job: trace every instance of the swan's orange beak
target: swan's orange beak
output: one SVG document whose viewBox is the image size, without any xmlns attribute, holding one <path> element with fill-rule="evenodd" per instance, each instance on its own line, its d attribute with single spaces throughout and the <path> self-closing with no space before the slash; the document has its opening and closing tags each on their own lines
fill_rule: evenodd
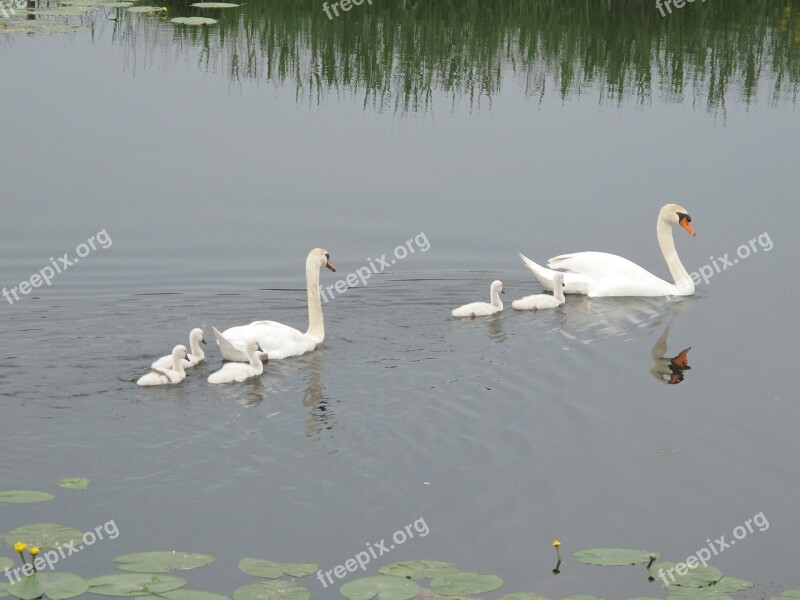
<svg viewBox="0 0 800 600">
<path fill-rule="evenodd" d="M 326 266 L 326 268 L 333 272 L 336 272 L 336 270 L 332 264 L 330 260 L 328 260 Z"/>
<path fill-rule="evenodd" d="M 695 237 L 695 232 L 692 227 L 687 216 L 682 216 L 679 221 L 680 226 L 686 230 L 690 234 Z"/>
</svg>

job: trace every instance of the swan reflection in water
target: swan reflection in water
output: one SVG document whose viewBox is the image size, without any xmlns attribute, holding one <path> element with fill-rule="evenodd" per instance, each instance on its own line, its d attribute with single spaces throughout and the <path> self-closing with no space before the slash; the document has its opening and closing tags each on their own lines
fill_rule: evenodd
<svg viewBox="0 0 800 600">
<path fill-rule="evenodd" d="M 667 357 L 667 341 L 672 326 L 676 319 L 685 309 L 687 303 L 679 302 L 676 306 L 669 322 L 651 350 L 651 354 L 654 364 L 650 371 L 653 376 L 663 383 L 672 385 L 680 383 L 684 380 L 685 371 L 692 369 L 688 364 L 688 354 L 692 347 L 687 347 L 673 357 Z"/>
</svg>

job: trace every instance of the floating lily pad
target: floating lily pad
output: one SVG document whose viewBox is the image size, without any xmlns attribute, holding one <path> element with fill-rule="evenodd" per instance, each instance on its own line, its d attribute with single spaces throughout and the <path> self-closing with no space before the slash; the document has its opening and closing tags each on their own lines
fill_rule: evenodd
<svg viewBox="0 0 800 600">
<path fill-rule="evenodd" d="M 685 575 L 681 576 L 675 571 L 675 564 L 670 562 L 663 562 L 654 564 L 650 567 L 649 572 L 650 576 L 662 582 L 666 582 L 670 588 L 675 587 L 703 588 L 711 586 L 720 581 L 723 577 L 723 573 L 714 567 L 698 565 L 694 568 L 687 568 Z M 671 568 L 672 572 L 668 573 Z"/>
<path fill-rule="evenodd" d="M 449 574 L 438 577 L 431 581 L 431 589 L 437 593 L 449 596 L 457 596 L 484 593 L 497 589 L 503 585 L 503 579 L 494 575 L 483 575 L 471 572 L 458 572 L 460 573 Z"/>
<path fill-rule="evenodd" d="M 384 575 L 379 575 L 357 579 L 344 584 L 340 589 L 341 595 L 350 600 L 369 600 L 373 598 L 380 600 L 410 600 L 419 594 L 421 589 L 416 583 L 408 579 Z"/>
<path fill-rule="evenodd" d="M 607 599 L 590 595 L 572 595 L 561 599 L 564 600 L 607 600 Z"/>
<path fill-rule="evenodd" d="M 776 597 L 773 597 L 772 600 L 800 600 L 800 589 L 795 589 L 793 590 L 789 590 L 783 591 L 781 595 Z"/>
<path fill-rule="evenodd" d="M 18 581 L 8 585 L 6 589 L 8 593 L 22 600 L 34 600 L 45 595 L 51 600 L 64 600 L 78 596 L 88 591 L 88 582 L 83 578 L 74 574 L 58 572 L 39 572 Z"/>
<path fill-rule="evenodd" d="M 715 586 L 710 588 L 699 588 L 681 587 L 678 586 L 670 588 L 667 596 L 667 600 L 733 600 L 725 592 L 714 589 Z"/>
<path fill-rule="evenodd" d="M 178 589 L 172 591 L 160 593 L 160 594 L 151 596 L 139 597 L 144 600 L 149 600 L 162 599 L 166 598 L 170 600 L 230 600 L 230 598 L 226 596 L 210 592 L 188 589 Z"/>
<path fill-rule="evenodd" d="M 89 592 L 102 595 L 113 596 L 144 596 L 152 594 L 161 594 L 186 586 L 186 580 L 177 577 L 166 575 L 155 575 L 139 573 L 125 573 L 98 577 L 88 580 Z"/>
<path fill-rule="evenodd" d="M 0 491 L 0 502 L 13 503 L 34 503 L 48 501 L 54 499 L 55 495 L 45 492 L 26 490 L 9 490 L 5 491 Z"/>
<path fill-rule="evenodd" d="M 113 2 L 105 2 L 99 5 L 103 7 L 114 8 L 127 8 L 133 6 L 133 2 L 121 1 L 115 1 Z"/>
<path fill-rule="evenodd" d="M 149 13 L 151 12 L 158 13 L 162 12 L 161 7 L 149 6 L 132 6 L 128 8 L 127 7 L 127 11 L 133 13 Z"/>
<path fill-rule="evenodd" d="M 635 597 L 628 600 L 661 600 L 660 598 L 656 597 Z"/>
<path fill-rule="evenodd" d="M 285 580 L 277 580 L 273 581 L 264 581 L 248 585 L 241 587 L 234 591 L 233 596 L 234 600 L 309 600 L 310 596 L 310 592 L 307 588 Z"/>
<path fill-rule="evenodd" d="M 30 546 L 38 546 L 41 548 L 56 548 L 62 545 L 69 545 L 70 543 L 81 544 L 84 534 L 78 530 L 54 523 L 38 523 L 28 525 L 12 530 L 6 534 L 6 542 L 11 545 L 18 541 L 23 541 Z"/>
<path fill-rule="evenodd" d="M 88 478 L 80 477 L 76 477 L 72 478 L 65 478 L 60 480 L 56 485 L 63 488 L 84 490 L 88 488 L 90 481 Z"/>
<path fill-rule="evenodd" d="M 464 572 L 452 563 L 443 561 L 429 560 L 413 560 L 393 563 L 380 568 L 379 572 L 385 575 L 410 578 L 411 579 L 430 579 L 440 577 L 449 574 Z"/>
<path fill-rule="evenodd" d="M 206 26 L 216 24 L 218 21 L 214 19 L 203 17 L 177 17 L 170 20 L 171 23 L 193 26 Z"/>
<path fill-rule="evenodd" d="M 318 569 L 318 565 L 314 563 L 279 563 L 267 560 L 247 557 L 240 560 L 238 564 L 239 569 L 245 573 L 254 576 L 275 579 L 285 574 L 295 577 L 304 577 L 314 572 Z"/>
<path fill-rule="evenodd" d="M 729 592 L 734 592 L 754 587 L 754 583 L 750 581 L 724 576 L 717 584 L 713 585 L 711 589 L 714 589 L 718 591 Z"/>
<path fill-rule="evenodd" d="M 214 9 L 235 8 L 240 6 L 239 4 L 220 2 L 200 2 L 191 4 L 191 6 L 198 8 L 205 9 Z"/>
<path fill-rule="evenodd" d="M 49 34 L 66 33 L 84 30 L 88 30 L 88 26 L 78 25 L 70 25 L 48 20 L 37 20 L 11 21 L 4 27 L 0 29 L 0 32 L 13 33 L 28 33 Z"/>
<path fill-rule="evenodd" d="M 534 593 L 521 592 L 523 593 L 513 593 L 502 596 L 499 600 L 550 600 L 550 598 Z"/>
<path fill-rule="evenodd" d="M 592 549 L 582 550 L 574 553 L 575 558 L 580 562 L 587 564 L 609 566 L 626 566 L 649 562 L 653 554 L 656 559 L 660 558 L 660 554 L 642 550 L 615 548 L 597 548 Z"/>
<path fill-rule="evenodd" d="M 115 558 L 114 562 L 118 563 L 118 569 L 143 573 L 164 573 L 175 570 L 189 570 L 205 566 L 214 562 L 215 558 L 209 555 L 170 551 L 161 551 L 159 552 L 145 552 L 129 554 Z"/>
<path fill-rule="evenodd" d="M 4 571 L 13 568 L 14 563 L 11 559 L 4 557 L 0 557 L 0 571 Z M 3 584 L 4 583 L 0 582 L 0 590 Z"/>
</svg>

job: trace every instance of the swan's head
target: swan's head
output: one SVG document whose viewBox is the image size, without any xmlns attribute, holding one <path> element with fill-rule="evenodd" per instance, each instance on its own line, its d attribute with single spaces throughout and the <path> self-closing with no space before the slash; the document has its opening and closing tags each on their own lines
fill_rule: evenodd
<svg viewBox="0 0 800 600">
<path fill-rule="evenodd" d="M 182 345 L 178 345 L 173 348 L 172 355 L 173 358 L 184 359 L 188 358 L 188 353 L 186 347 Z"/>
<path fill-rule="evenodd" d="M 565 287 L 564 280 L 564 274 L 561 272 L 556 272 L 553 278 L 554 286 L 554 287 L 558 286 Z"/>
<path fill-rule="evenodd" d="M 315 248 L 308 254 L 308 261 L 320 268 L 325 267 L 334 272 L 336 271 L 330 260 L 330 255 L 325 249 L 319 248 Z"/>
<path fill-rule="evenodd" d="M 201 343 L 206 344 L 204 337 L 204 331 L 200 328 L 194 328 L 190 333 L 190 342 L 195 343 Z"/>
<path fill-rule="evenodd" d="M 661 208 L 659 218 L 662 220 L 672 225 L 679 225 L 683 228 L 694 237 L 695 233 L 691 225 L 692 220 L 686 209 L 677 204 L 668 204 Z"/>
<path fill-rule="evenodd" d="M 504 294 L 502 281 L 496 280 L 494 281 L 493 281 L 490 288 L 490 292 L 492 295 L 496 295 L 502 293 Z"/>
</svg>

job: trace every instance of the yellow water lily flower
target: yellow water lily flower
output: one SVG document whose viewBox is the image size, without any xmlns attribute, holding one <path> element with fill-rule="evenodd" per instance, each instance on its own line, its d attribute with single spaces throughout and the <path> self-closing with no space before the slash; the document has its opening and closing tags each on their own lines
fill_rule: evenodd
<svg viewBox="0 0 800 600">
<path fill-rule="evenodd" d="M 559 547 L 561 544 L 562 543 L 558 540 L 554 540 L 552 543 L 553 547 Z"/>
<path fill-rule="evenodd" d="M 27 544 L 23 542 L 19 541 L 21 542 L 16 542 L 14 545 L 14 551 L 18 553 L 22 552 L 23 551 L 27 548 Z"/>
<path fill-rule="evenodd" d="M 35 556 L 39 554 L 40 552 L 40 548 L 36 546 L 32 546 L 29 551 L 32 556 Z"/>
</svg>

